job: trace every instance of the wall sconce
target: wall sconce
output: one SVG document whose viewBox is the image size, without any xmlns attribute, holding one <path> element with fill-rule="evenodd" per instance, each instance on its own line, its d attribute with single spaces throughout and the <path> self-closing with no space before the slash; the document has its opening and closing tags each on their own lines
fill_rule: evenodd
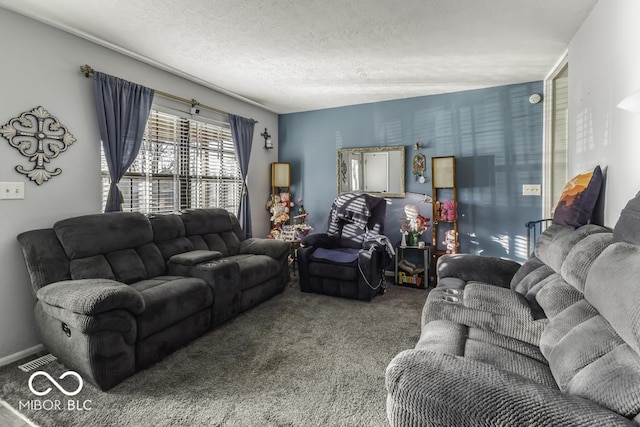
<svg viewBox="0 0 640 427">
<path fill-rule="evenodd" d="M 267 132 L 267 128 L 265 126 L 265 129 L 263 133 L 261 133 L 261 135 L 264 139 L 265 140 L 264 147 L 266 149 L 273 149 L 273 144 L 271 139 L 271 135 Z"/>
<path fill-rule="evenodd" d="M 619 103 L 617 104 L 617 108 L 618 108 L 634 113 L 640 113 L 640 90 L 633 93 L 625 98 Z"/>
<path fill-rule="evenodd" d="M 422 149 L 421 145 L 419 141 L 417 141 L 413 147 L 414 150 L 420 150 Z"/>
</svg>

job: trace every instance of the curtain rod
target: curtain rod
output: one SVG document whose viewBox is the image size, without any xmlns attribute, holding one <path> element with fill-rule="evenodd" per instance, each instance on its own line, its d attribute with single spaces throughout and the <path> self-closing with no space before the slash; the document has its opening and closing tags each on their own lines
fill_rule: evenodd
<svg viewBox="0 0 640 427">
<path fill-rule="evenodd" d="M 198 106 L 202 108 L 228 116 L 229 114 L 228 112 L 203 104 L 194 99 L 191 100 L 154 89 L 154 93 L 160 96 L 190 105 L 193 107 Z M 94 69 L 86 64 L 79 67 L 81 71 L 88 78 L 93 75 Z M 257 120 L 251 119 L 255 123 L 259 123 Z"/>
</svg>

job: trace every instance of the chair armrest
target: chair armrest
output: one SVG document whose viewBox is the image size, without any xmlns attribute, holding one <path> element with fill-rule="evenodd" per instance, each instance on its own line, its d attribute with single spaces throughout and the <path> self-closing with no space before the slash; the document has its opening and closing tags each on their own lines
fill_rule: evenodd
<svg viewBox="0 0 640 427">
<path fill-rule="evenodd" d="M 283 257 L 284 254 L 288 255 L 291 249 L 291 245 L 288 241 L 265 238 L 250 238 L 241 242 L 239 252 L 241 254 L 265 255 L 275 259 L 279 259 Z"/>
<path fill-rule="evenodd" d="M 301 241 L 301 246 L 306 247 L 313 247 L 332 248 L 336 246 L 335 239 L 331 237 L 325 233 L 315 233 L 305 236 Z"/>
<path fill-rule="evenodd" d="M 505 288 L 510 288 L 510 284 L 513 277 L 521 265 L 513 261 L 495 257 L 491 257 L 469 254 L 448 254 L 439 258 L 437 264 L 437 273 L 438 281 L 443 278 L 451 277 L 458 278 L 465 281 L 476 281 L 491 284 Z"/>
<path fill-rule="evenodd" d="M 36 295 L 39 300 L 51 306 L 59 307 L 77 314 L 93 315 L 119 309 L 128 311 L 136 315 L 142 313 L 145 307 L 144 300 L 138 291 L 126 284 L 108 279 L 81 279 L 56 282 L 39 289 Z"/>
<path fill-rule="evenodd" d="M 438 425 L 461 426 L 514 426 L 518 425 L 559 426 L 630 426 L 635 425 L 628 419 L 593 402 L 538 383 L 520 375 L 503 370 L 489 364 L 467 358 L 425 350 L 406 350 L 397 355 L 386 368 L 387 414 L 391 426 L 418 425 L 431 425 L 428 421 L 435 421 Z"/>
</svg>

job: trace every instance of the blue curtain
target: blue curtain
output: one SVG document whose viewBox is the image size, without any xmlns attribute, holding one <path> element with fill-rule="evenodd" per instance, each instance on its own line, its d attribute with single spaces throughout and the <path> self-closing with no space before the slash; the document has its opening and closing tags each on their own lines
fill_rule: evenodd
<svg viewBox="0 0 640 427">
<path fill-rule="evenodd" d="M 155 90 L 99 72 L 94 72 L 94 90 L 99 130 L 111 180 L 108 196 L 104 212 L 122 211 L 122 194 L 117 184 L 138 155 Z"/>
<path fill-rule="evenodd" d="M 238 216 L 238 220 L 245 233 L 246 238 L 252 238 L 252 230 L 250 208 L 249 198 L 246 180 L 251 152 L 255 124 L 255 120 L 229 114 L 229 118 L 232 135 L 243 180 L 243 188 Z"/>
</svg>

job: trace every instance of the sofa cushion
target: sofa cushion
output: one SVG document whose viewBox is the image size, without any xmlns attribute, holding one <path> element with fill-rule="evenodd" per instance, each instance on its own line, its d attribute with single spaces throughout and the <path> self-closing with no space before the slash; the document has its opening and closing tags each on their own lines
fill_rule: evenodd
<svg viewBox="0 0 640 427">
<path fill-rule="evenodd" d="M 233 224 L 229 212 L 221 208 L 211 208 L 207 209 L 189 209 L 182 212 L 181 217 L 184 224 L 187 236 L 196 235 L 200 235 L 233 231 Z"/>
<path fill-rule="evenodd" d="M 569 251 L 581 240 L 590 235 L 598 233 L 609 233 L 610 231 L 603 227 L 591 224 L 585 225 L 574 230 L 570 227 L 554 224 L 549 227 L 541 234 L 536 243 L 535 252 L 535 256 L 552 268 L 555 272 L 560 273 L 563 264 Z"/>
<path fill-rule="evenodd" d="M 547 320 L 543 319 L 534 320 L 530 307 L 523 296 L 508 289 L 490 285 L 470 282 L 464 289 L 436 288 L 429 293 L 422 312 L 422 323 L 423 327 L 434 321 L 446 320 L 497 333 L 531 344 L 537 345 Z M 453 291 L 459 294 L 450 293 Z"/>
<path fill-rule="evenodd" d="M 516 282 L 512 281 L 512 290 L 520 294 L 525 295 L 528 293 L 540 283 L 557 272 L 553 268 L 541 262 L 536 268 L 530 270 L 520 281 Z M 531 265 L 537 265 L 536 258 L 533 258 L 534 262 Z"/>
<path fill-rule="evenodd" d="M 75 280 L 82 279 L 96 279 L 100 278 L 112 280 L 116 280 L 115 275 L 112 270 L 110 265 L 104 255 L 101 254 L 84 258 L 74 259 L 69 262 L 69 268 L 71 279 Z"/>
<path fill-rule="evenodd" d="M 283 240 L 258 238 L 251 238 L 243 240 L 240 244 L 239 254 L 258 254 L 270 256 L 275 259 L 279 259 L 290 254 L 291 252 L 291 243 Z"/>
<path fill-rule="evenodd" d="M 607 247 L 595 261 L 588 274 L 584 293 L 586 298 L 611 325 L 627 344 L 640 354 L 640 292 L 639 280 L 640 276 L 640 246 L 633 245 L 625 242 L 616 242 Z"/>
<path fill-rule="evenodd" d="M 81 216 L 58 221 L 53 228 L 65 251 L 70 260 L 108 253 L 124 249 L 136 248 L 153 241 L 153 232 L 149 221 L 142 213 L 124 212 L 107 213 Z"/>
<path fill-rule="evenodd" d="M 521 281 L 533 271 L 545 265 L 543 261 L 533 255 L 529 257 L 515 273 L 512 277 L 510 283 L 510 288 L 515 291 L 518 291 L 518 287 Z M 526 285 L 521 288 L 521 293 L 530 287 Z"/>
<path fill-rule="evenodd" d="M 578 291 L 583 292 L 586 281 L 587 275 L 595 259 L 608 247 L 612 240 L 612 234 L 608 232 L 603 232 L 587 236 L 583 239 L 575 244 L 568 253 L 561 267 L 561 273 L 564 280 L 569 284 L 575 287 Z"/>
<path fill-rule="evenodd" d="M 110 264 L 115 276 L 118 281 L 129 284 L 147 278 L 146 270 L 142 261 L 134 249 L 125 249 L 123 250 L 111 252 L 106 254 L 106 258 L 109 263 Z"/>
<path fill-rule="evenodd" d="M 488 331 L 463 325 L 459 323 L 447 321 L 433 321 L 423 327 L 419 341 L 415 347 L 418 351 L 422 349 L 457 356 L 463 356 L 470 359 L 490 364 L 504 370 L 518 374 L 550 387 L 556 388 L 555 381 L 545 360 L 535 346 Z"/>
<path fill-rule="evenodd" d="M 587 301 L 583 300 L 558 315 L 550 324 L 551 333 L 545 332 L 541 344 L 542 352 L 548 354 L 549 365 L 559 387 L 563 391 L 589 400 L 629 418 L 636 417 L 640 412 L 640 358 L 636 350 L 626 343 L 607 320 L 596 311 Z M 547 347 L 542 345 L 548 341 L 556 341 L 555 345 Z"/>
<path fill-rule="evenodd" d="M 553 219 L 553 223 L 570 226 L 575 228 L 588 224 L 599 196 L 603 180 L 602 172 L 600 167 L 596 166 L 593 170 L 579 174 L 570 180 L 566 185 L 554 212 Z"/>
<path fill-rule="evenodd" d="M 164 258 L 158 247 L 155 243 L 150 243 L 136 248 L 136 251 L 143 263 L 147 273 L 147 277 L 153 277 L 165 274 L 166 272 L 166 263 Z"/>
<path fill-rule="evenodd" d="M 149 220 L 153 230 L 154 240 L 156 243 L 179 238 L 186 235 L 185 227 L 180 215 L 174 214 L 158 214 L 149 216 Z"/>
<path fill-rule="evenodd" d="M 227 232 L 204 234 L 200 236 L 205 243 L 207 248 L 212 251 L 219 251 L 225 256 L 237 255 L 241 244 L 234 233 L 230 231 Z M 194 242 L 194 247 L 199 246 L 196 239 Z"/>
<path fill-rule="evenodd" d="M 544 312 L 546 317 L 551 320 L 558 314 L 570 306 L 576 303 L 584 298 L 583 294 L 573 286 L 568 284 L 559 274 L 554 274 L 546 285 L 535 294 L 535 299 Z"/>
<path fill-rule="evenodd" d="M 160 253 L 165 261 L 177 254 L 194 250 L 193 244 L 186 236 L 185 227 L 180 215 L 172 214 L 156 215 L 148 217 L 154 233 L 154 241 Z M 153 277 L 156 275 L 150 274 L 149 277 Z"/>
<path fill-rule="evenodd" d="M 548 360 L 553 349 L 572 329 L 581 323 L 597 315 L 597 310 L 585 300 L 583 299 L 568 307 L 556 315 L 549 323 L 542 334 L 540 341 L 540 349 L 543 354 Z"/>
<path fill-rule="evenodd" d="M 132 284 L 131 287 L 137 290 L 144 300 L 145 308 L 144 312 L 137 317 L 138 341 L 166 328 L 212 305 L 213 301 L 213 290 L 203 279 L 162 276 L 153 279 L 149 279 Z"/>
</svg>

